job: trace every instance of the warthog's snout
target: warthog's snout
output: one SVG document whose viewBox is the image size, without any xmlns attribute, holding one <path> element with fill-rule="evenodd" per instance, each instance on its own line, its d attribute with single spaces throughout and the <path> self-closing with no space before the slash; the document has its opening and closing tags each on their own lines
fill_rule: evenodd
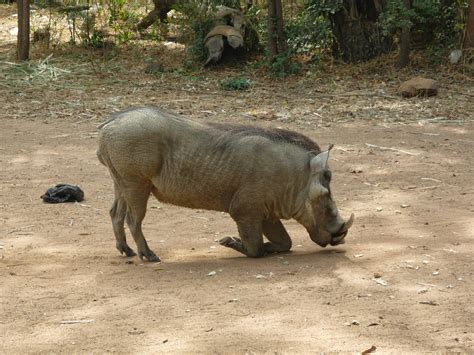
<svg viewBox="0 0 474 355">
<path fill-rule="evenodd" d="M 311 239 L 317 244 L 322 247 L 326 247 L 328 245 L 334 246 L 345 243 L 344 239 L 348 232 L 354 221 L 354 214 L 351 214 L 350 218 L 345 222 L 339 217 L 337 218 L 341 221 L 335 223 L 325 231 L 313 233 L 310 234 Z"/>
<path fill-rule="evenodd" d="M 332 234 L 331 239 L 332 240 L 328 243 L 332 246 L 333 246 L 346 243 L 344 239 L 353 223 L 354 219 L 354 214 L 352 213 L 348 221 L 344 223 L 343 224 L 340 229 L 337 233 Z"/>
</svg>

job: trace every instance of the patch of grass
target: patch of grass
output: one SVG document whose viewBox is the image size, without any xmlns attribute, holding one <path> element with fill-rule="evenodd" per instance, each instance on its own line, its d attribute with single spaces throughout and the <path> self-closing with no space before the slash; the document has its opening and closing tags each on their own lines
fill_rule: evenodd
<svg viewBox="0 0 474 355">
<path fill-rule="evenodd" d="M 220 87 L 224 90 L 234 90 L 239 91 L 248 90 L 254 83 L 254 82 L 247 78 L 243 77 L 237 77 L 235 78 L 231 78 L 223 80 L 220 83 Z"/>
</svg>

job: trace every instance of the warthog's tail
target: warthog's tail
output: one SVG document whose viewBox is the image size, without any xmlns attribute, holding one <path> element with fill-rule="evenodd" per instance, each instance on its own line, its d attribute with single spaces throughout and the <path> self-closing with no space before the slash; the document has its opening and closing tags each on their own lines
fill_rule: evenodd
<svg viewBox="0 0 474 355">
<path fill-rule="evenodd" d="M 99 129 L 103 128 L 103 127 L 117 118 L 117 116 L 113 115 L 115 116 L 113 116 L 104 122 L 101 123 L 95 128 Z"/>
</svg>

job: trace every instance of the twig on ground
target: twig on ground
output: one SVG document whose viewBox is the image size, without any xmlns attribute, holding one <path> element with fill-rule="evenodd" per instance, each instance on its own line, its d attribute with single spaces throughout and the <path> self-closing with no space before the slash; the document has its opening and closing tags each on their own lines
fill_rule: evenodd
<svg viewBox="0 0 474 355">
<path fill-rule="evenodd" d="M 91 323 L 96 321 L 93 319 L 84 319 L 82 320 L 65 320 L 60 322 L 60 324 L 74 324 L 87 323 Z"/>
<path fill-rule="evenodd" d="M 414 153 L 407 151 L 399 149 L 388 147 L 378 146 L 373 144 L 365 143 L 368 147 L 375 148 L 382 150 L 388 150 L 402 153 L 414 156 L 417 156 L 421 153 Z"/>
</svg>

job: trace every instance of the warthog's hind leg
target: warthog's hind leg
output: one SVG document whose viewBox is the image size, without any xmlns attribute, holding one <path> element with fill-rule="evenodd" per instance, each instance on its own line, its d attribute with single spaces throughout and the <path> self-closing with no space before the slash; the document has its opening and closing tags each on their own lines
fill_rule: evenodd
<svg viewBox="0 0 474 355">
<path fill-rule="evenodd" d="M 264 247 L 265 253 L 269 253 L 286 252 L 290 250 L 292 245 L 292 242 L 290 237 L 280 220 L 265 220 L 262 225 L 263 233 L 269 242 L 264 243 Z"/>
<path fill-rule="evenodd" d="M 146 213 L 147 202 L 151 191 L 151 184 L 148 185 L 147 182 L 141 181 L 136 181 L 130 182 L 128 181 L 121 185 L 121 191 L 127 204 L 126 221 L 129 227 L 131 233 L 137 245 L 138 255 L 143 261 L 143 257 L 152 262 L 159 262 L 160 260 L 158 256 L 149 248 L 142 231 L 142 222 Z"/>
<path fill-rule="evenodd" d="M 122 255 L 124 254 L 129 257 L 135 256 L 136 254 L 128 245 L 126 241 L 126 234 L 124 228 L 124 222 L 126 214 L 127 207 L 126 203 L 124 199 L 121 195 L 119 189 L 115 185 L 115 199 L 112 206 L 110 210 L 110 214 L 112 222 L 114 233 L 116 240 L 116 247 Z"/>
</svg>

